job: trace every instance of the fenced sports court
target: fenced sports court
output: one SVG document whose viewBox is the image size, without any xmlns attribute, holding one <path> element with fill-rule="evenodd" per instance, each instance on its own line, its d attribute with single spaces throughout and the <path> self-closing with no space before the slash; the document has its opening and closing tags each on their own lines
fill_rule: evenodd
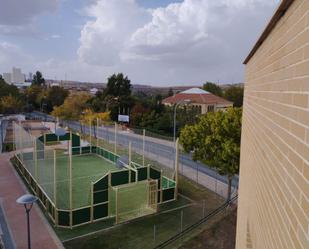
<svg viewBox="0 0 309 249">
<path fill-rule="evenodd" d="M 31 189 L 39 198 L 40 202 L 55 225 L 63 227 L 72 227 L 114 217 L 116 224 L 121 222 L 157 212 L 157 204 L 177 199 L 177 181 L 164 176 L 161 171 L 150 165 L 143 165 L 133 162 L 130 154 L 127 161 L 118 155 L 98 145 L 94 146 L 81 140 L 79 135 L 69 132 L 61 136 L 52 133 L 34 137 L 23 128 L 21 124 L 14 123 L 14 142 L 16 153 L 13 161 L 19 172 Z"/>
</svg>

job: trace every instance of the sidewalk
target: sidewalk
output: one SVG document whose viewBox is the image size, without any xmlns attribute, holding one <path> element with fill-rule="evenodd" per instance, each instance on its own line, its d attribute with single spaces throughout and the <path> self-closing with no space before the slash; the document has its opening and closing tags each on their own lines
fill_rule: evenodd
<svg viewBox="0 0 309 249">
<path fill-rule="evenodd" d="M 27 249 L 27 236 L 26 219 L 24 207 L 17 204 L 16 199 L 20 196 L 26 193 L 26 189 L 12 166 L 11 165 L 9 160 L 12 155 L 11 153 L 0 154 L 0 197 L 2 200 L 2 207 L 4 211 L 5 217 L 15 244 L 18 249 Z M 38 206 L 35 205 L 31 211 L 30 218 L 31 216 L 31 229 L 32 249 L 51 249 L 64 248 L 56 236 L 43 216 Z"/>
</svg>

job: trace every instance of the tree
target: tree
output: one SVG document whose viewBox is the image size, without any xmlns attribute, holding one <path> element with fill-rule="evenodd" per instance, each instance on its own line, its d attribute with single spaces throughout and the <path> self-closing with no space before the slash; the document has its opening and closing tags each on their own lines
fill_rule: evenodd
<svg viewBox="0 0 309 249">
<path fill-rule="evenodd" d="M 111 119 L 115 121 L 118 117 L 118 114 L 129 114 L 130 109 L 134 106 L 134 99 L 131 94 L 131 85 L 130 81 L 127 76 L 125 76 L 121 73 L 117 73 L 119 74 L 114 74 L 108 78 L 108 82 L 106 88 L 101 92 L 99 91 L 96 96 L 90 99 L 89 102 L 90 105 L 93 110 L 99 112 L 104 112 L 109 111 Z"/>
<path fill-rule="evenodd" d="M 18 97 L 20 96 L 19 90 L 18 89 L 15 85 L 9 84 L 6 83 L 3 78 L 0 78 L 0 99 L 5 96 L 9 96 L 10 95 Z"/>
<path fill-rule="evenodd" d="M 27 88 L 25 92 L 27 100 L 27 104 L 36 109 L 41 109 L 43 99 L 45 98 L 44 91 L 44 90 L 41 86 L 35 85 L 31 85 L 31 87 Z"/>
<path fill-rule="evenodd" d="M 214 83 L 210 82 L 206 82 L 203 86 L 203 90 L 207 91 L 214 94 L 215 95 L 222 97 L 223 95 L 223 93 L 221 87 Z"/>
<path fill-rule="evenodd" d="M 55 107 L 51 114 L 55 117 L 57 117 L 64 120 L 79 120 L 84 110 L 88 108 L 88 106 L 87 102 L 91 97 L 89 94 L 85 93 L 82 93 L 78 94 L 73 94 L 66 98 L 64 102 L 61 106 Z"/>
<path fill-rule="evenodd" d="M 23 105 L 21 100 L 17 97 L 12 95 L 8 95 L 1 98 L 0 103 L 0 112 L 4 114 L 14 114 L 19 113 L 22 109 Z"/>
<path fill-rule="evenodd" d="M 180 142 L 186 152 L 192 152 L 193 160 L 199 160 L 214 168 L 222 175 L 227 175 L 228 181 L 228 193 L 227 198 L 230 199 L 231 195 L 231 185 L 233 176 L 239 172 L 240 148 L 241 126 L 242 108 L 230 108 L 225 112 L 220 111 L 218 112 L 211 112 L 201 116 L 199 122 L 193 125 L 188 125 L 181 131 Z"/>
<path fill-rule="evenodd" d="M 38 70 L 34 76 L 33 75 L 32 85 L 35 86 L 45 86 L 45 79 L 43 77 L 41 72 L 39 71 Z"/>
<path fill-rule="evenodd" d="M 232 87 L 227 88 L 224 93 L 224 97 L 228 100 L 232 102 L 233 102 L 235 107 L 242 107 L 243 103 L 244 91 L 244 87 L 234 86 L 230 86 Z"/>
<path fill-rule="evenodd" d="M 123 96 L 127 96 L 131 95 L 131 85 L 130 81 L 127 76 L 125 78 L 124 75 L 121 73 L 116 74 L 118 75 L 114 74 L 108 78 L 108 81 L 107 86 L 104 90 L 103 93 L 104 97 L 108 95 L 110 95 L 116 97 Z"/>
<path fill-rule="evenodd" d="M 46 97 L 45 98 L 48 112 L 52 111 L 54 107 L 62 105 L 69 94 L 69 91 L 59 86 L 53 86 L 49 88 L 48 88 L 45 94 Z"/>
<path fill-rule="evenodd" d="M 174 95 L 173 90 L 172 88 L 169 88 L 168 95 L 167 96 L 169 97 Z"/>
</svg>

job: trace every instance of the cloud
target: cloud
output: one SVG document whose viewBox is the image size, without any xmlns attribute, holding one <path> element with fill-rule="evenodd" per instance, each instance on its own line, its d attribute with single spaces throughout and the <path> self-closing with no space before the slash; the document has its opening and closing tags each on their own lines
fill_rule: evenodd
<svg viewBox="0 0 309 249">
<path fill-rule="evenodd" d="M 128 71 L 132 78 L 145 82 L 149 80 L 149 83 L 168 81 L 175 83 L 187 81 L 198 82 L 207 80 L 234 81 L 241 81 L 243 77 L 242 61 L 273 11 L 279 0 L 186 0 L 176 3 L 172 3 L 165 7 L 150 9 L 141 8 L 135 0 L 99 0 L 86 10 L 86 15 L 91 18 L 84 26 L 81 32 L 78 54 L 81 61 L 93 65 L 115 67 Z M 149 75 L 153 75 L 153 79 L 147 79 Z"/>
<path fill-rule="evenodd" d="M 43 13 L 49 13 L 55 11 L 58 5 L 58 0 L 28 0 L 24 1 L 16 0 L 2 0 L 1 2 L 0 21 L 0 25 L 21 25 L 29 23 L 33 20 L 34 17 Z"/>
<path fill-rule="evenodd" d="M 42 14 L 49 13 L 53 13 L 57 8 L 60 0 L 1 0 L 0 17 L 0 30 L 1 34 L 10 35 L 15 35 L 34 34 L 36 31 L 35 21 L 36 17 Z"/>
<path fill-rule="evenodd" d="M 0 73 L 6 72 L 10 72 L 12 68 L 12 66 L 15 66 L 25 68 L 29 67 L 29 64 L 32 64 L 34 61 L 32 57 L 23 52 L 21 48 L 15 44 L 3 41 L 2 43 L 0 40 Z"/>
<path fill-rule="evenodd" d="M 120 61 L 121 52 L 122 52 L 131 35 L 141 24 L 145 22 L 148 16 L 147 12 L 139 7 L 133 0 L 100 0 L 85 10 L 85 14 L 93 19 L 85 24 L 81 32 L 80 43 L 80 47 L 78 51 L 78 54 L 81 60 L 90 64 L 108 66 L 114 65 Z"/>
</svg>

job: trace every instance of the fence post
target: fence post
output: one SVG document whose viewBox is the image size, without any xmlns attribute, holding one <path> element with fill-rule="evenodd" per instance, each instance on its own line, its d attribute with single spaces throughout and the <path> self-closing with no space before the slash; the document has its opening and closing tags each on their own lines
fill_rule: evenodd
<svg viewBox="0 0 309 249">
<path fill-rule="evenodd" d="M 156 225 L 154 225 L 153 230 L 153 239 L 155 245 L 156 243 Z"/>
<path fill-rule="evenodd" d="M 174 198 L 176 201 L 178 194 L 178 190 L 179 174 L 179 138 L 176 139 L 175 149 L 175 153 L 176 151 L 175 156 L 175 194 Z"/>
<path fill-rule="evenodd" d="M 145 134 L 146 132 L 144 128 L 143 130 L 143 154 L 142 158 L 143 166 L 145 165 Z"/>
<path fill-rule="evenodd" d="M 97 126 L 96 131 L 96 143 L 97 141 L 96 145 L 97 149 L 99 145 L 99 131 L 98 133 L 99 127 L 99 119 L 98 118 L 96 119 L 97 123 L 96 121 L 97 125 L 96 128 Z"/>
<path fill-rule="evenodd" d="M 203 200 L 203 219 L 206 215 L 206 200 Z"/>
<path fill-rule="evenodd" d="M 181 210 L 181 233 L 183 230 L 183 210 Z"/>
<path fill-rule="evenodd" d="M 198 184 L 198 173 L 199 167 L 198 169 L 198 164 L 196 164 L 196 181 Z"/>
<path fill-rule="evenodd" d="M 69 198 L 70 204 L 69 202 L 70 210 L 70 227 L 72 228 L 73 219 L 73 215 L 72 211 L 73 207 L 72 187 L 72 132 L 70 131 L 69 149 Z"/>
<path fill-rule="evenodd" d="M 117 153 L 117 124 L 115 121 L 115 125 L 114 138 L 114 143 L 115 141 L 114 147 L 114 151 L 116 155 Z"/>
<path fill-rule="evenodd" d="M 57 187 L 56 183 L 57 185 L 56 175 L 57 171 L 56 173 L 56 150 L 55 148 L 53 152 L 54 160 L 53 170 L 54 180 L 54 189 L 53 187 L 54 194 L 54 198 L 55 210 L 57 207 Z"/>
<path fill-rule="evenodd" d="M 128 153 L 129 151 L 128 157 L 129 155 L 129 167 L 131 167 L 132 156 L 131 152 L 132 154 L 132 144 L 130 140 L 129 142 L 128 151 L 129 149 Z"/>
<path fill-rule="evenodd" d="M 90 140 L 90 149 L 91 151 L 92 137 L 92 123 L 90 119 L 89 127 L 90 131 L 89 130 L 90 137 L 89 142 Z"/>
<path fill-rule="evenodd" d="M 94 216 L 93 218 L 94 212 L 94 185 L 95 184 L 91 183 L 91 210 L 90 221 L 93 222 Z"/>
</svg>

